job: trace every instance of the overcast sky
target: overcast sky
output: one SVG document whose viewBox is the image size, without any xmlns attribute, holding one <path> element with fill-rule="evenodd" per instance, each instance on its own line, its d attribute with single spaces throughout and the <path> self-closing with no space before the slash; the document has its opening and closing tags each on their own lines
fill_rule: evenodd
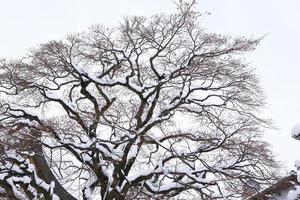
<svg viewBox="0 0 300 200">
<path fill-rule="evenodd" d="M 266 35 L 258 49 L 253 53 L 247 56 L 248 60 L 257 70 L 257 74 L 265 91 L 269 105 L 267 112 L 279 129 L 266 131 L 266 138 L 273 146 L 273 150 L 280 160 L 286 162 L 287 169 L 293 169 L 294 160 L 300 159 L 300 141 L 294 141 L 290 136 L 290 130 L 295 123 L 300 122 L 300 69 L 299 65 L 300 49 L 300 0 L 199 0 L 197 7 L 202 13 L 210 11 L 211 15 L 205 15 L 202 22 L 207 31 L 233 35 L 238 35 L 256 38 Z M 169 13 L 175 10 L 171 0 L 43 0 L 0 0 L 0 57 L 13 58 L 19 58 L 26 54 L 28 49 L 48 40 L 63 38 L 67 34 L 86 30 L 89 26 L 99 23 L 107 25 L 116 25 L 125 15 L 144 15 L 149 16 L 156 13 Z"/>
</svg>

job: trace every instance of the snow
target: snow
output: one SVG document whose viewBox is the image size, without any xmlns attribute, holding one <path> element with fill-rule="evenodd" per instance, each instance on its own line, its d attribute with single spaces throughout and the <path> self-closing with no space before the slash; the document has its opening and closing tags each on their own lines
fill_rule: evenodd
<svg viewBox="0 0 300 200">
<path fill-rule="evenodd" d="M 57 195 L 53 194 L 52 199 L 53 200 L 60 200 L 60 199 Z"/>
<path fill-rule="evenodd" d="M 83 153 L 85 154 L 82 154 L 82 160 L 86 163 L 92 162 L 92 158 L 87 154 Z"/>
<path fill-rule="evenodd" d="M 19 199 L 26 200 L 28 199 L 25 195 L 20 192 L 14 183 L 13 178 L 15 177 L 11 177 L 11 178 L 6 179 L 6 181 L 11 187 L 15 196 Z"/>
<path fill-rule="evenodd" d="M 37 197 L 38 193 L 37 195 L 37 190 L 35 188 L 30 185 L 28 186 L 28 190 L 32 193 L 35 198 L 33 199 L 39 199 Z"/>
<path fill-rule="evenodd" d="M 295 162 L 295 166 L 297 170 L 297 179 L 299 183 L 300 181 L 300 160 L 296 160 Z"/>
<path fill-rule="evenodd" d="M 9 174 L 7 173 L 1 173 L 0 176 L 0 180 L 4 180 L 4 178 Z"/>
<path fill-rule="evenodd" d="M 5 193 L 5 189 L 1 187 L 0 188 L 0 194 L 1 194 Z"/>
<path fill-rule="evenodd" d="M 124 77 L 120 78 L 120 77 L 112 79 L 106 76 L 100 79 L 100 78 L 97 77 L 99 76 L 97 72 L 90 71 L 86 71 L 88 72 L 86 73 L 88 77 L 89 78 L 96 82 L 98 82 L 100 84 L 108 85 L 112 85 L 117 83 L 126 84 L 126 79 Z"/>
<path fill-rule="evenodd" d="M 291 190 L 289 191 L 287 196 L 287 200 L 295 200 L 299 197 L 300 191 L 300 186 L 296 186 L 296 190 Z"/>
<path fill-rule="evenodd" d="M 128 83 L 130 86 L 131 87 L 138 92 L 142 93 L 144 90 L 144 88 L 137 85 L 130 80 L 129 81 Z"/>
<path fill-rule="evenodd" d="M 55 182 L 53 180 L 50 184 L 50 194 L 53 195 L 55 184 Z"/>
<path fill-rule="evenodd" d="M 135 142 L 135 144 L 133 144 L 130 150 L 127 158 L 128 160 L 132 158 L 137 156 L 138 152 L 138 144 L 140 143 L 140 139 L 142 138 L 138 137 Z"/>
<path fill-rule="evenodd" d="M 148 168 L 149 169 L 144 169 L 140 171 L 133 172 L 129 172 L 131 173 L 125 178 L 129 181 L 132 181 L 141 176 L 147 176 L 151 174 L 152 172 L 153 174 L 153 170 Z"/>
<path fill-rule="evenodd" d="M 44 180 L 40 179 L 34 171 L 34 174 L 35 180 L 38 185 L 43 188 L 47 191 L 51 190 L 51 185 L 47 184 Z"/>
<path fill-rule="evenodd" d="M 184 187 L 184 184 L 176 183 L 178 182 L 172 182 L 164 185 L 160 185 L 159 187 L 152 186 L 154 185 L 150 182 L 148 181 L 146 181 L 147 185 L 152 189 L 150 190 L 157 191 L 164 191 L 168 190 L 172 188 L 180 188 Z"/>
<path fill-rule="evenodd" d="M 84 191 L 85 198 L 88 200 L 91 200 L 92 198 L 92 193 L 93 193 L 91 189 L 92 184 L 96 181 L 95 177 L 90 177 L 85 184 Z"/>
<path fill-rule="evenodd" d="M 294 139 L 299 140 L 300 140 L 300 124 L 295 124 L 291 131 L 291 134 Z"/>
<path fill-rule="evenodd" d="M 19 155 L 12 151 L 6 153 L 7 156 L 18 160 L 22 163 L 27 163 L 25 164 L 21 164 L 19 167 L 18 165 L 7 162 L 1 166 L 1 169 L 12 171 L 14 175 L 16 173 L 20 175 L 16 176 L 7 176 L 12 174 L 8 173 L 1 173 L 0 175 L 0 179 L 3 180 L 5 179 L 6 183 L 7 183 L 12 186 L 11 187 L 13 191 L 15 196 L 19 199 L 28 199 L 22 190 L 20 190 L 18 184 L 15 183 L 21 183 L 28 184 L 28 190 L 35 196 L 33 197 L 37 197 L 37 193 L 36 188 L 35 188 L 31 185 L 32 181 L 36 181 L 37 185 L 38 185 L 43 188 L 47 191 L 50 191 L 51 195 L 55 196 L 57 196 L 53 194 L 55 183 L 53 182 L 50 183 L 52 184 L 48 184 L 37 176 L 34 165 L 28 163 L 28 159 L 24 159 Z M 53 199 L 59 199 L 55 197 L 54 197 Z M 28 171 L 30 174 L 27 175 Z"/>
<path fill-rule="evenodd" d="M 76 111 L 77 110 L 77 106 L 76 103 L 69 101 L 65 101 L 61 93 L 63 92 L 60 90 L 45 90 L 45 93 L 48 98 L 56 100 L 60 100 L 71 109 Z"/>
<path fill-rule="evenodd" d="M 298 199 L 299 196 L 300 198 L 300 186 L 295 186 L 296 189 L 295 190 L 291 190 L 288 192 L 287 199 L 290 200 L 294 200 Z M 299 140 L 300 140 L 300 124 L 295 124 L 291 131 L 291 135 L 294 139 Z M 300 181 L 300 160 L 296 160 L 295 162 L 295 166 L 297 169 L 297 179 L 299 183 Z"/>
<path fill-rule="evenodd" d="M 33 126 L 35 124 L 33 122 L 28 119 L 19 119 L 18 122 L 21 123 L 26 124 L 30 126 Z"/>
</svg>

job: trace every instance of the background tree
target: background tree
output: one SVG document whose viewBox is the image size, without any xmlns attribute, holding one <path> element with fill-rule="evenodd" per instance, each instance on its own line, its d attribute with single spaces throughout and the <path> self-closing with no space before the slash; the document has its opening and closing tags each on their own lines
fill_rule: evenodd
<svg viewBox="0 0 300 200">
<path fill-rule="evenodd" d="M 155 15 L 148 19 L 144 17 L 127 17 L 118 27 L 110 29 L 99 25 L 91 28 L 89 32 L 71 35 L 61 41 L 51 41 L 39 46 L 23 59 L 10 61 L 2 60 L 0 71 L 0 88 L 2 97 L 0 118 L 1 142 L 0 187 L 5 190 L 0 193 L 11 199 L 41 198 L 48 199 L 77 199 L 69 194 L 80 189 L 79 198 L 86 199 L 94 198 L 106 200 L 115 199 L 161 199 L 173 197 L 187 199 L 192 196 L 203 199 L 225 198 L 240 198 L 243 194 L 243 185 L 252 180 L 263 186 L 273 180 L 276 165 L 266 143 L 261 140 L 261 129 L 268 124 L 258 116 L 264 103 L 264 98 L 253 70 L 240 55 L 255 49 L 259 40 L 232 37 L 206 33 L 199 25 L 200 14 L 193 9 L 195 2 L 190 3 L 179 1 L 177 5 L 178 12 L 171 15 Z"/>
</svg>

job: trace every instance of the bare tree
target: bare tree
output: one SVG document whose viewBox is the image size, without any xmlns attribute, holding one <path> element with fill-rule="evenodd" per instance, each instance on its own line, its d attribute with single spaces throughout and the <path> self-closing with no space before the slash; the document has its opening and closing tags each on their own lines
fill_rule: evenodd
<svg viewBox="0 0 300 200">
<path fill-rule="evenodd" d="M 188 199 L 193 196 L 201 199 L 228 198 L 232 199 L 241 197 L 244 184 L 250 180 L 258 182 L 262 187 L 274 179 L 274 170 L 277 166 L 267 144 L 261 140 L 262 128 L 269 124 L 259 117 L 264 101 L 264 97 L 252 68 L 245 63 L 241 54 L 255 49 L 260 40 L 232 37 L 206 33 L 199 25 L 200 14 L 193 9 L 195 2 L 178 2 L 178 13 L 170 15 L 154 15 L 149 19 L 142 17 L 127 17 L 118 27 L 110 29 L 102 26 L 93 26 L 88 32 L 71 35 L 61 41 L 51 41 L 32 50 L 28 56 L 19 60 L 2 60 L 0 67 L 1 112 L 0 125 L 0 161 L 0 194 L 10 199 L 95 199 L 111 200 L 116 199 Z"/>
</svg>

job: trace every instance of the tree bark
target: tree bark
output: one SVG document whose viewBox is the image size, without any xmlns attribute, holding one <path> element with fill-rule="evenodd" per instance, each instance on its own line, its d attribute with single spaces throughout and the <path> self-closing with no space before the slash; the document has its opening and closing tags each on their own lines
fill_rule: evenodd
<svg viewBox="0 0 300 200">
<path fill-rule="evenodd" d="M 35 143 L 34 146 L 35 155 L 32 158 L 33 163 L 35 166 L 37 174 L 39 177 L 48 183 L 50 183 L 53 181 L 55 182 L 54 193 L 55 194 L 62 200 L 78 200 L 70 194 L 59 182 L 51 170 L 44 156 L 41 145 Z"/>
</svg>

